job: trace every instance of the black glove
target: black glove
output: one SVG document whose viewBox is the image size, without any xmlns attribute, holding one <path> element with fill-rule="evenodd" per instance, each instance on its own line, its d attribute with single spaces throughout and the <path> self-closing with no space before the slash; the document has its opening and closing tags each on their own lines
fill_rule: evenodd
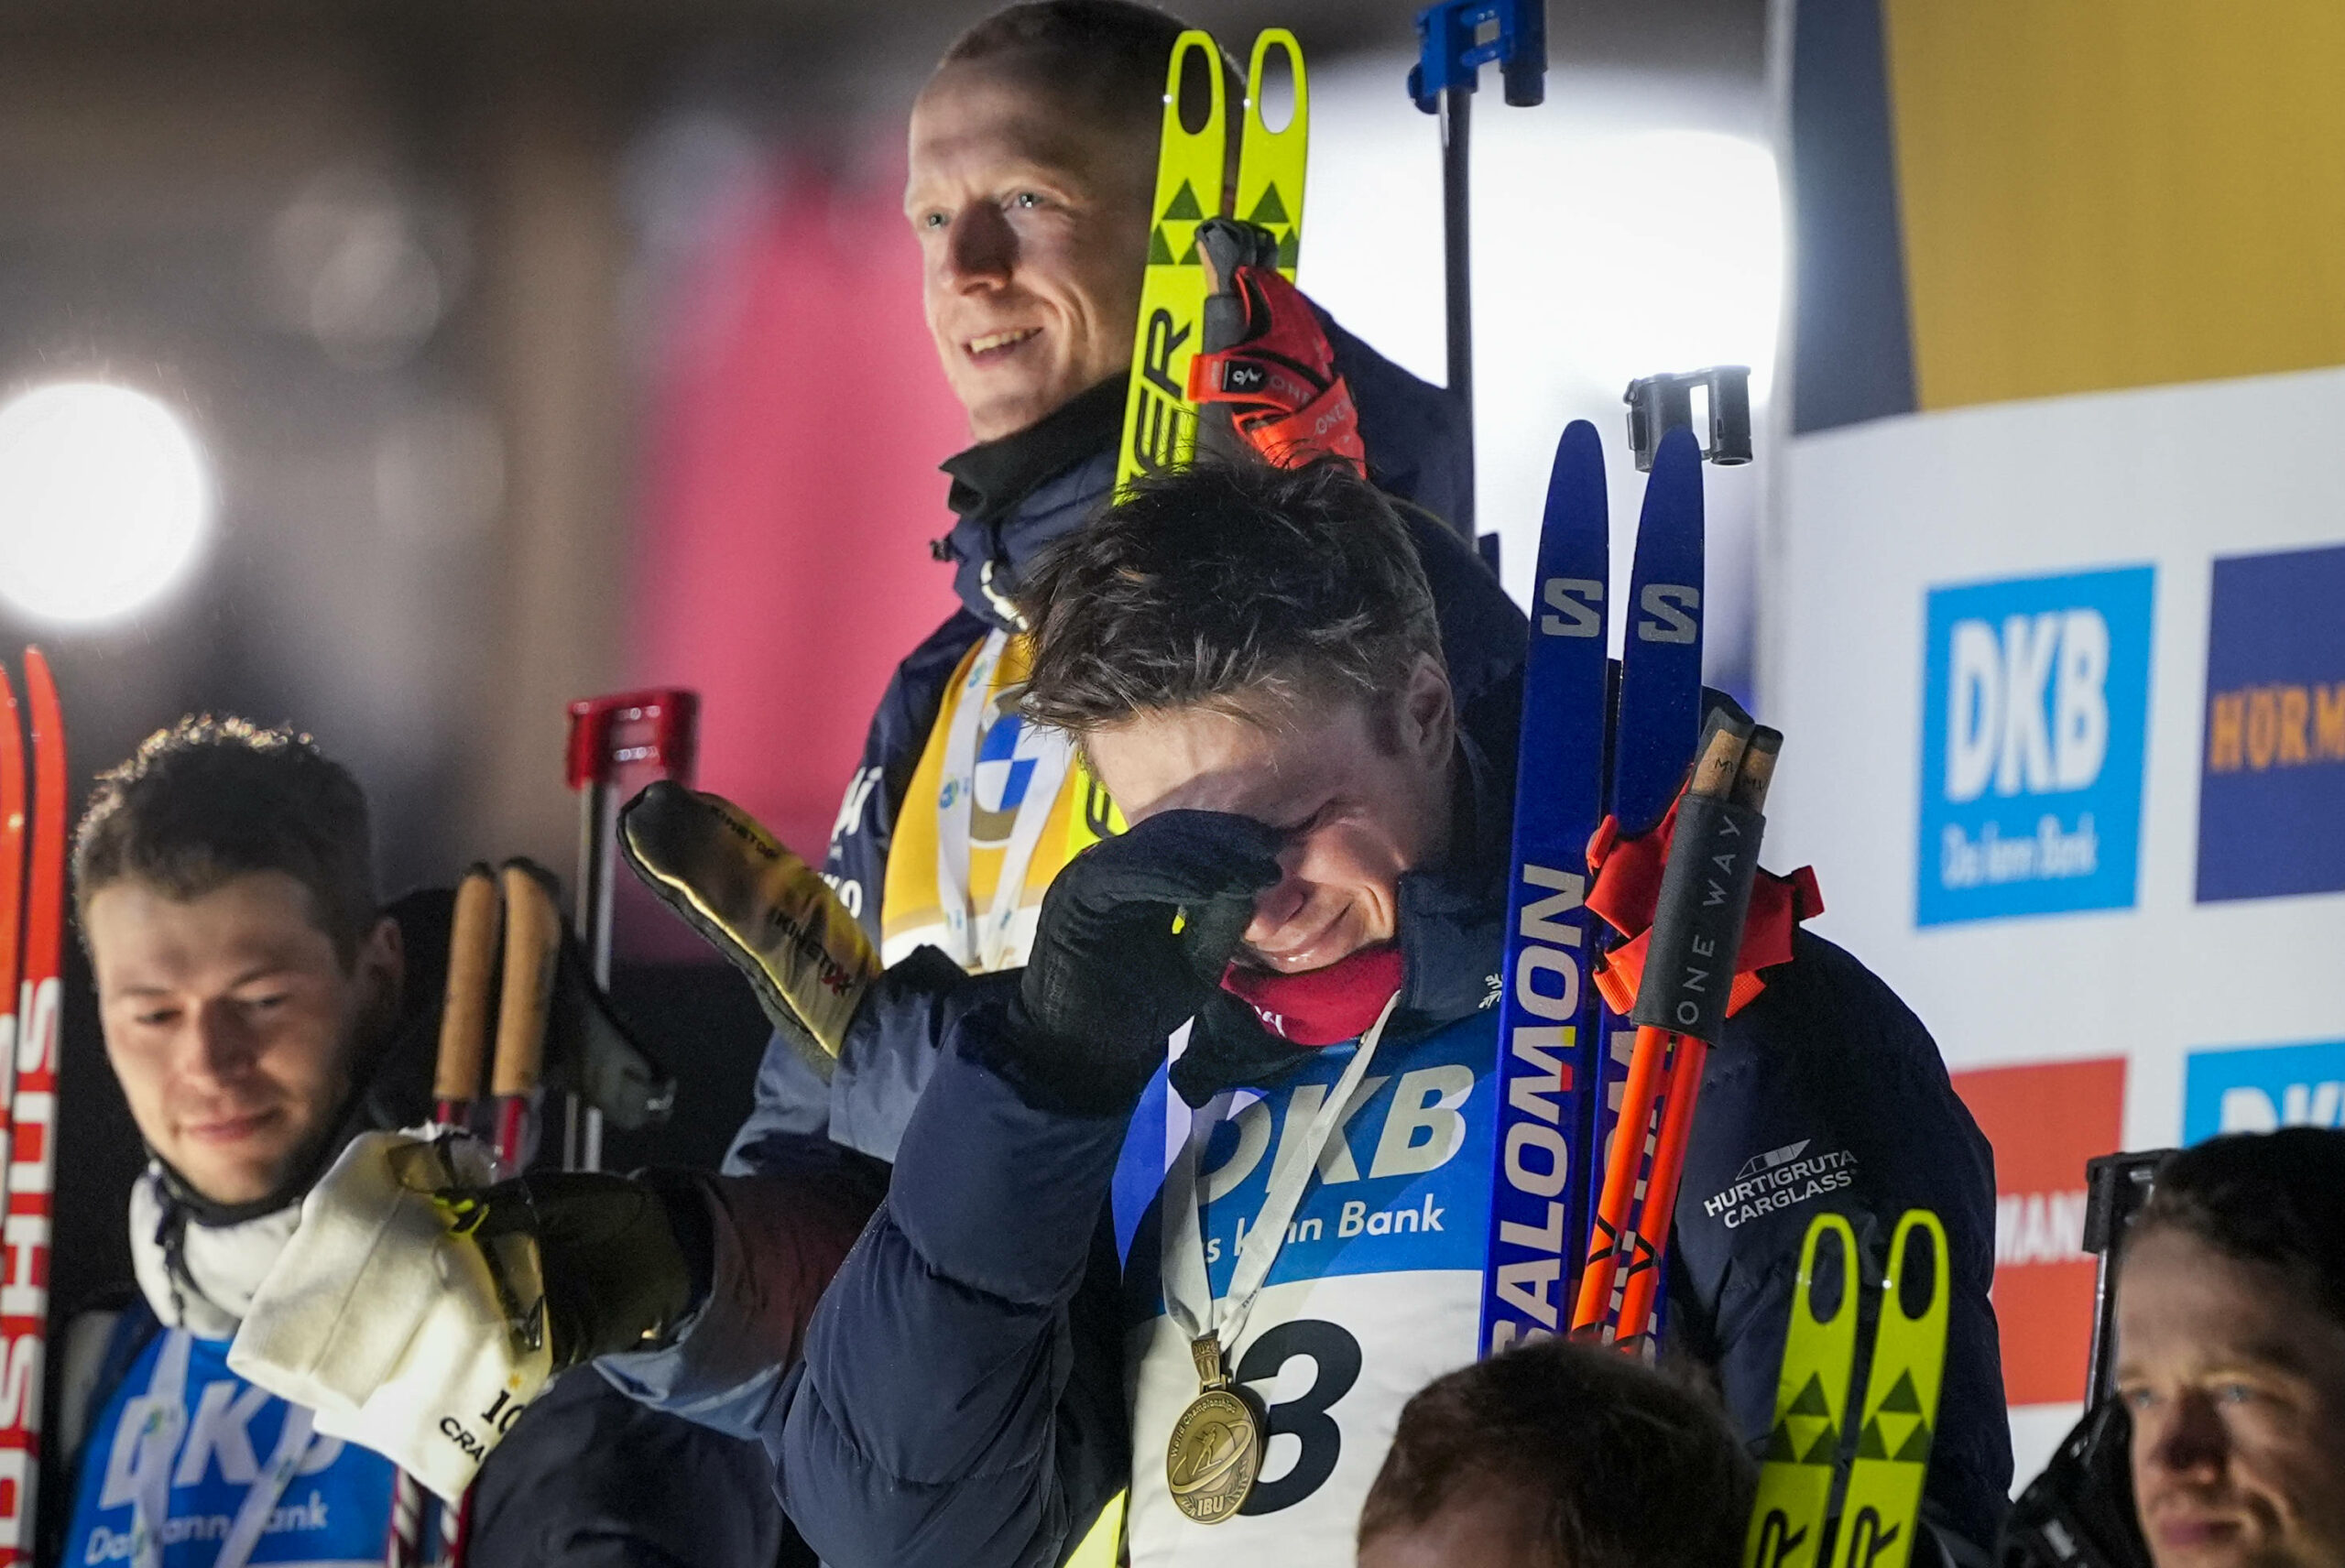
<svg viewBox="0 0 2345 1568">
<path fill-rule="evenodd" d="M 1165 1057 L 1168 1036 L 1194 1016 L 1219 1033 L 1266 1033 L 1245 1003 L 1219 988 L 1219 980 L 1252 917 L 1255 898 L 1280 879 L 1280 834 L 1254 819 L 1184 810 L 1150 817 L 1125 833 L 1094 844 L 1062 869 L 1043 898 L 1031 952 L 1008 1017 L 1009 1071 L 1025 1092 L 1081 1114 L 1106 1115 L 1128 1108 Z"/>
<path fill-rule="evenodd" d="M 499 1182 L 484 1189 L 451 1189 L 436 1193 L 462 1233 L 483 1238 L 527 1234 L 538 1242 L 543 1282 L 546 1330 L 556 1372 L 611 1352 L 659 1348 L 706 1292 L 712 1269 L 713 1240 L 704 1196 L 688 1177 L 648 1173 L 644 1178 L 592 1172 L 545 1172 Z"/>
</svg>

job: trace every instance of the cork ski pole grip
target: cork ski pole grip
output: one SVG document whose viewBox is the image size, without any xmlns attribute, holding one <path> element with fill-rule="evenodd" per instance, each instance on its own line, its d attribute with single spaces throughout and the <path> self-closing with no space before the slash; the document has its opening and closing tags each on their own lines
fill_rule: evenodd
<svg viewBox="0 0 2345 1568">
<path fill-rule="evenodd" d="M 1729 794 L 1729 800 L 1752 811 L 1762 813 L 1783 738 L 1780 731 L 1763 724 L 1751 731 Z"/>
<path fill-rule="evenodd" d="M 1753 731 L 1738 725 L 1737 722 L 1723 713 L 1714 715 L 1685 789 L 1690 796 L 1707 798 L 1725 798 L 1730 793 Z"/>
<path fill-rule="evenodd" d="M 434 1095 L 441 1122 L 454 1124 L 463 1120 L 464 1107 L 480 1096 L 489 1034 L 500 925 L 500 899 L 495 873 L 485 864 L 469 866 L 456 887 L 434 1079 Z"/>
<path fill-rule="evenodd" d="M 539 1086 L 561 934 L 561 917 L 545 873 L 529 862 L 508 861 L 501 870 L 506 909 L 505 960 L 495 1055 L 492 1069 L 492 1091 L 498 1098 L 530 1095 Z"/>
</svg>

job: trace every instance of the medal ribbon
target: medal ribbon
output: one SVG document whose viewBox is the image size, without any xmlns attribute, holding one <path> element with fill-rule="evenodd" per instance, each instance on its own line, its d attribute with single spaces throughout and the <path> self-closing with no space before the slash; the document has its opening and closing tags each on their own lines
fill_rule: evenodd
<svg viewBox="0 0 2345 1568">
<path fill-rule="evenodd" d="M 972 867 L 971 829 L 976 809 L 975 768 L 985 715 L 993 703 L 995 677 L 1011 635 L 998 629 L 990 632 L 961 684 L 946 740 L 942 789 L 950 788 L 955 796 L 950 807 L 939 807 L 937 886 L 939 903 L 957 962 L 987 973 L 1017 963 L 1013 933 L 1032 858 L 1068 772 L 1074 747 L 1063 735 L 1045 735 L 1018 808 L 1009 843 L 1005 846 L 988 909 L 979 920 L 971 895 Z"/>
<path fill-rule="evenodd" d="M 1325 1145 L 1342 1123 L 1350 1100 L 1366 1073 L 1402 993 L 1395 990 L 1361 1040 L 1352 1059 L 1303 1131 L 1300 1149 L 1271 1173 L 1262 1207 L 1241 1244 L 1227 1296 L 1216 1301 L 1209 1284 L 1196 1179 L 1203 1148 L 1214 1127 L 1227 1116 L 1231 1095 L 1226 1092 L 1194 1117 L 1165 1183 L 1165 1214 L 1180 1217 L 1169 1229 L 1163 1283 L 1166 1309 L 1174 1324 L 1193 1342 L 1211 1333 L 1226 1356 L 1238 1337 L 1280 1250 L 1292 1220 Z"/>
</svg>

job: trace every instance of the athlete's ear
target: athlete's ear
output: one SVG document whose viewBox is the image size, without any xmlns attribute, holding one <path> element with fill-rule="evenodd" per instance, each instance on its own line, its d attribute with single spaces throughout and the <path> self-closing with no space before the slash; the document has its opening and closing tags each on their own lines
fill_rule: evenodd
<svg viewBox="0 0 2345 1568">
<path fill-rule="evenodd" d="M 352 967 L 354 977 L 360 989 L 360 1015 L 371 1024 L 387 1027 L 398 1013 L 405 975 L 404 937 L 396 920 L 387 915 L 380 918 L 359 944 Z"/>
<path fill-rule="evenodd" d="M 1446 767 L 1455 744 L 1456 720 L 1454 695 L 1441 662 L 1428 654 L 1420 653 L 1415 659 L 1402 694 L 1399 713 L 1399 737 L 1403 750 L 1429 768 Z"/>
</svg>

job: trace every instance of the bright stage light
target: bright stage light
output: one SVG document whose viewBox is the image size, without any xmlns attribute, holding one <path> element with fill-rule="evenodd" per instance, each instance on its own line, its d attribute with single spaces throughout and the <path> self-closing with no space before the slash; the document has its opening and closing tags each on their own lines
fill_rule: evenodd
<svg viewBox="0 0 2345 1568">
<path fill-rule="evenodd" d="M 38 387 L 0 407 L 0 596 L 30 616 L 60 623 L 97 623 L 135 612 L 172 586 L 192 561 L 209 525 L 213 496 L 205 463 L 193 437 L 175 412 L 146 394 L 115 385 L 85 381 Z"/>
</svg>

